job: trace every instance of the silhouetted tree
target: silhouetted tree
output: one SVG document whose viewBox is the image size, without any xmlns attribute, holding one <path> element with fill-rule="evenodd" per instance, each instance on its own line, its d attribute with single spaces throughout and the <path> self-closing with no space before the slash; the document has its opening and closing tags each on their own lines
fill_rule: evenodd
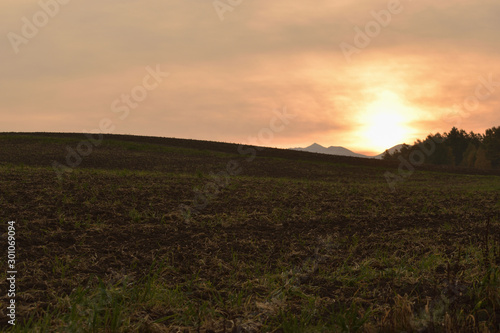
<svg viewBox="0 0 500 333">
<path fill-rule="evenodd" d="M 418 140 L 412 145 L 403 145 L 400 151 L 392 153 L 386 151 L 383 156 L 383 159 L 390 160 L 396 160 L 400 157 L 408 159 L 413 151 L 418 150 L 424 152 L 426 157 L 425 163 L 437 165 L 451 165 L 467 167 L 475 167 L 484 169 L 494 167 L 500 167 L 500 127 L 495 127 L 488 129 L 484 135 L 478 134 L 472 132 L 468 133 L 453 126 L 450 132 L 442 134 L 438 133 L 434 134 L 429 134 L 424 141 Z"/>
<path fill-rule="evenodd" d="M 477 152 L 474 167 L 480 169 L 491 169 L 492 165 L 491 161 L 487 158 L 486 150 L 482 147 L 480 147 Z"/>
<path fill-rule="evenodd" d="M 472 144 L 474 143 L 469 143 L 469 145 L 463 155 L 463 158 L 461 163 L 460 166 L 472 168 L 475 164 L 477 152 L 479 144 L 478 145 Z"/>
<path fill-rule="evenodd" d="M 433 145 L 434 149 L 427 158 L 427 163 L 437 165 L 454 165 L 454 156 L 451 148 L 447 145 L 446 136 L 444 136 L 439 133 L 433 135 L 429 135 L 426 139 L 422 144 L 425 146 L 429 146 Z"/>
<path fill-rule="evenodd" d="M 383 153 L 382 158 L 384 160 L 391 160 L 392 158 L 391 154 L 388 149 Z"/>
<path fill-rule="evenodd" d="M 382 159 L 385 160 L 397 160 L 399 155 L 400 156 L 404 154 L 401 153 L 401 151 L 406 151 L 410 146 L 406 144 L 403 144 L 401 148 L 395 151 L 391 154 L 389 150 L 386 150 L 382 156 Z"/>
<path fill-rule="evenodd" d="M 490 129 L 487 129 L 483 138 L 483 142 L 486 153 L 487 160 L 490 160 L 493 167 L 500 167 L 500 127 L 494 127 Z"/>
<path fill-rule="evenodd" d="M 462 161 L 464 152 L 466 151 L 471 140 L 468 134 L 463 130 L 459 130 L 454 126 L 449 133 L 445 133 L 446 141 L 445 141 L 447 146 L 450 147 L 453 155 L 455 165 L 460 165 Z"/>
</svg>

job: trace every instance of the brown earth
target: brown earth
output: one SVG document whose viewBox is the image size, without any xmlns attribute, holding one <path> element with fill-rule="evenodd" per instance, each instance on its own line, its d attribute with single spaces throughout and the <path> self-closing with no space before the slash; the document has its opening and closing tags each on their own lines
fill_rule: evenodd
<svg viewBox="0 0 500 333">
<path fill-rule="evenodd" d="M 40 317 L 80 286 L 95 285 L 97 277 L 113 285 L 126 279 L 139 285 L 152 269 L 159 269 L 159 281 L 170 289 L 178 288 L 192 304 L 208 304 L 219 312 L 211 321 L 190 325 L 180 319 L 183 309 L 170 306 L 144 306 L 131 321 L 147 320 L 143 330 L 183 328 L 193 330 L 220 331 L 228 325 L 248 331 L 281 329 L 278 309 L 300 315 L 305 294 L 320 302 L 312 323 L 355 304 L 374 311 L 371 326 L 388 325 L 399 295 L 412 302 L 414 315 L 439 302 L 447 294 L 449 313 L 458 308 L 474 314 L 473 297 L 466 293 L 475 287 L 471 277 L 482 269 L 473 258 L 473 249 L 486 239 L 500 240 L 499 200 L 500 178 L 493 176 L 465 175 L 461 173 L 496 173 L 449 168 L 452 173 L 417 172 L 400 184 L 396 192 L 391 191 L 384 179 L 385 170 L 396 172 L 397 165 L 381 161 L 320 155 L 274 149 L 259 151 L 253 162 L 238 154 L 236 145 L 185 140 L 116 136 L 108 136 L 79 166 L 59 180 L 51 166 L 54 160 L 64 163 L 67 146 L 75 148 L 82 135 L 40 134 L 29 137 L 11 134 L 0 138 L 0 212 L 4 221 L 16 220 L 18 285 L 17 312 L 19 323 L 34 315 Z M 210 174 L 225 170 L 228 161 L 238 161 L 242 173 L 229 179 L 197 214 L 187 218 L 179 208 L 181 204 L 193 207 L 197 189 L 211 182 Z M 243 289 L 248 305 L 225 308 L 215 301 L 214 293 L 226 302 Z M 434 255 L 440 257 L 427 268 L 423 259 Z M 169 314 L 174 317 L 159 324 L 152 322 Z M 0 300 L 4 311 L 7 298 L 3 291 Z M 6 328 L 7 320 L 2 312 L 0 325 Z M 500 317 L 489 322 L 499 324 Z M 7 285 L 2 278 L 1 290 Z M 5 268 L 5 255 L 0 262 Z M 395 267 L 403 267 L 401 275 Z"/>
</svg>

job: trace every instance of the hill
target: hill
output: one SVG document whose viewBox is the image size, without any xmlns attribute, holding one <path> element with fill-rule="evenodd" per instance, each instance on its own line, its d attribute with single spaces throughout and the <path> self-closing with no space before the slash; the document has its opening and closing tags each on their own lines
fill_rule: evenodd
<svg viewBox="0 0 500 333">
<path fill-rule="evenodd" d="M 97 168 L 114 169 L 180 171 L 206 170 L 214 167 L 213 163 L 217 164 L 218 158 L 224 156 L 225 160 L 237 159 L 246 160 L 250 159 L 260 161 L 272 159 L 276 160 L 300 162 L 323 163 L 382 168 L 396 169 L 401 165 L 396 161 L 386 161 L 363 157 L 343 156 L 265 147 L 253 147 L 230 143 L 184 139 L 127 135 L 103 134 L 98 145 L 91 142 L 98 136 L 91 137 L 81 133 L 0 133 L 0 164 L 21 164 L 35 166 L 53 166 L 55 161 L 61 169 L 65 166 L 73 167 L 66 162 L 68 158 L 80 168 Z M 249 163 L 247 172 L 261 174 L 266 172 L 273 176 L 280 175 L 287 176 L 292 173 L 298 175 L 309 174 L 310 177 L 321 178 L 321 173 L 311 175 L 310 170 L 297 168 L 294 163 L 283 169 L 272 169 L 258 170 L 255 163 Z M 479 174 L 500 174 L 498 170 L 483 170 L 425 165 L 417 168 L 418 170 L 443 171 L 454 173 Z M 90 153 L 86 156 L 80 156 L 82 161 L 76 156 L 78 145 L 84 150 L 90 142 Z"/>
</svg>

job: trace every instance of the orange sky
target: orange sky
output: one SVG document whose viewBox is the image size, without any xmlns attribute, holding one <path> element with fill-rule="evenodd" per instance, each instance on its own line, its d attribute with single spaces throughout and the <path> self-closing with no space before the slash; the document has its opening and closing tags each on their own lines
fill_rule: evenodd
<svg viewBox="0 0 500 333">
<path fill-rule="evenodd" d="M 269 128 L 276 111 L 285 108 L 296 116 L 264 144 L 279 147 L 306 146 L 316 142 L 325 146 L 343 146 L 359 153 L 376 154 L 398 143 L 410 143 L 432 132 L 449 130 L 452 126 L 482 132 L 487 128 L 500 125 L 500 71 L 498 33 L 500 29 L 500 5 L 499 1 L 444 0 L 437 4 L 433 1 L 303 1 L 223 0 L 219 1 L 177 0 L 128 1 L 10 0 L 0 2 L 0 33 L 5 37 L 0 40 L 0 131 L 39 131 L 82 132 L 97 129 L 102 119 L 111 119 L 114 133 L 124 133 L 245 143 Z M 146 67 L 170 73 L 156 82 Z M 135 93 L 127 105 L 122 97 Z"/>
</svg>

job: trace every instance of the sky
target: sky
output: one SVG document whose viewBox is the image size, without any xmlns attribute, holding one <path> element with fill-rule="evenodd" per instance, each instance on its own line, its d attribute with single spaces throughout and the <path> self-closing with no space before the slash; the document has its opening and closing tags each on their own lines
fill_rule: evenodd
<svg viewBox="0 0 500 333">
<path fill-rule="evenodd" d="M 453 126 L 480 133 L 489 128 L 500 125 L 500 3 L 496 0 L 403 0 L 399 1 L 357 0 L 275 1 L 253 0 L 107 0 L 3 0 L 0 7 L 0 132 L 97 132 L 183 138 L 254 144 L 280 148 L 303 147 L 316 143 L 326 146 L 343 146 L 356 152 L 373 156 L 399 143 L 411 143 L 432 133 L 449 131 Z"/>
</svg>

